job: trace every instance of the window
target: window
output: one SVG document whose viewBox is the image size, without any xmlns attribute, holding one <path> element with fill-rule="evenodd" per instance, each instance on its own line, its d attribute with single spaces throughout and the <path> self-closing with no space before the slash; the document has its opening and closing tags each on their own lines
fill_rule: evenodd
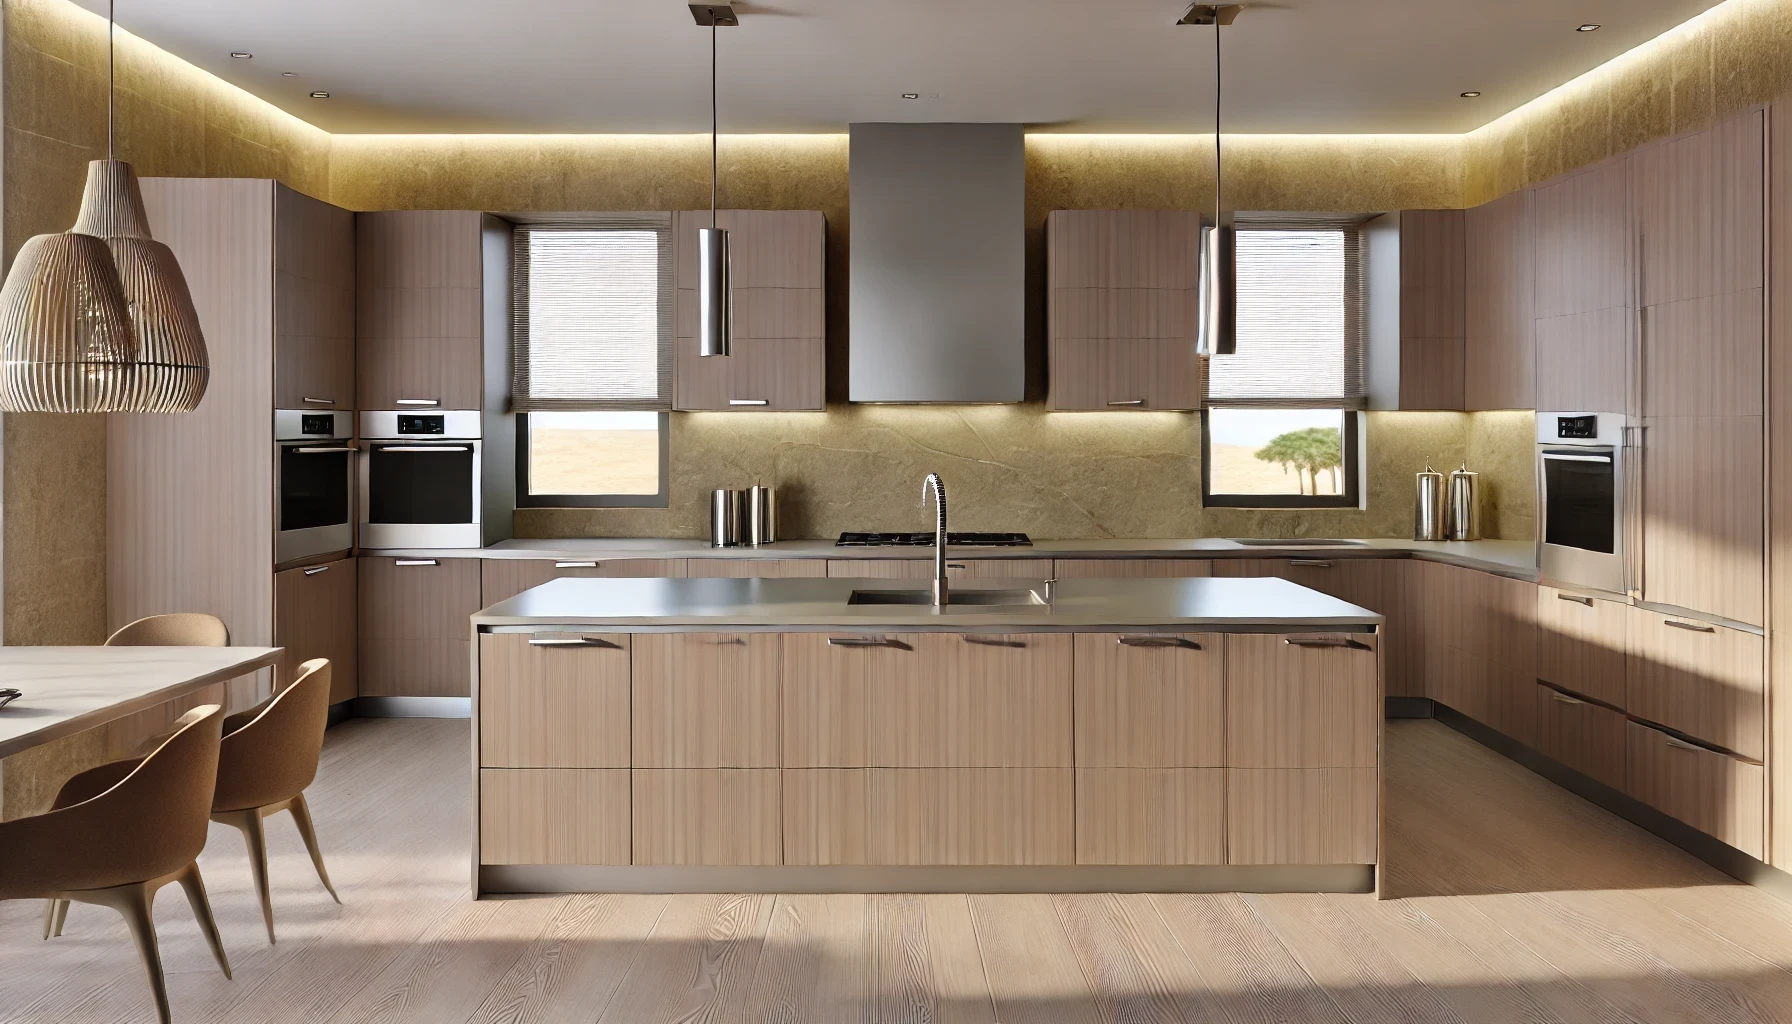
<svg viewBox="0 0 1792 1024">
<path fill-rule="evenodd" d="M 668 411 L 671 397 L 673 272 L 669 215 L 662 214 L 600 216 L 578 224 L 523 225 L 516 227 L 513 248 L 512 340 L 512 396 L 518 416 L 518 505 L 525 506 L 666 507 L 667 501 Z"/>
<path fill-rule="evenodd" d="M 1257 222 L 1241 214 L 1237 240 L 1237 344 L 1235 354 L 1210 359 L 1207 408 L 1203 415 L 1203 501 L 1210 507 L 1353 507 L 1359 504 L 1361 466 L 1359 412 L 1367 402 L 1363 358 L 1362 262 L 1357 224 L 1340 220 L 1283 216 Z"/>
</svg>

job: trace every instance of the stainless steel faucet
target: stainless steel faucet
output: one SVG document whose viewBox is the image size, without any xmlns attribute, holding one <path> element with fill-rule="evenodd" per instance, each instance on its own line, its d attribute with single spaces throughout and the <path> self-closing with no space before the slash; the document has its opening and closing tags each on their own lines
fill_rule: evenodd
<svg viewBox="0 0 1792 1024">
<path fill-rule="evenodd" d="M 931 473 L 924 479 L 922 504 L 924 508 L 931 488 L 937 511 L 934 578 L 932 586 L 932 607 L 943 608 L 948 602 L 947 566 L 948 508 L 945 486 L 938 473 Z"/>
</svg>

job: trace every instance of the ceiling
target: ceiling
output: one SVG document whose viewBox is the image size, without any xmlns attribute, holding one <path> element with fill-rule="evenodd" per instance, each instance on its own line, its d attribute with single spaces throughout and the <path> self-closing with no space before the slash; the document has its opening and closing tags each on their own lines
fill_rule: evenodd
<svg viewBox="0 0 1792 1024">
<path fill-rule="evenodd" d="M 708 130 L 709 36 L 677 0 L 127 0 L 119 5 L 119 25 L 330 132 L 687 132 Z M 853 121 L 1003 121 L 1062 131 L 1205 131 L 1211 124 L 1212 28 L 1175 27 L 1186 0 L 770 0 L 738 6 L 742 25 L 719 31 L 722 128 L 725 132 L 838 131 Z M 1271 0 L 1249 6 L 1224 34 L 1226 128 L 1251 133 L 1455 133 L 1472 129 L 1714 5 L 1716 0 Z M 1583 21 L 1602 24 L 1597 32 L 1575 32 Z M 102 14 L 106 0 L 78 0 Z M 331 92 L 327 101 L 308 98 L 314 88 Z"/>
</svg>

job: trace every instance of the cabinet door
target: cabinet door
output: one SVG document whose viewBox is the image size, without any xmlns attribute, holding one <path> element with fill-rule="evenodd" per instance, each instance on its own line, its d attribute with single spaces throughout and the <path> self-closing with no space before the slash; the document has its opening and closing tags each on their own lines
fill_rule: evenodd
<svg viewBox="0 0 1792 1024">
<path fill-rule="evenodd" d="M 1375 634 L 1340 633 L 1336 634 L 1230 634 L 1226 635 L 1227 721 L 1228 762 L 1235 768 L 1293 768 L 1376 767 L 1382 707 Z"/>
<path fill-rule="evenodd" d="M 1235 769 L 1228 771 L 1227 814 L 1228 863 L 1234 864 L 1372 864 L 1378 862 L 1378 777 L 1374 768 L 1325 768 L 1317 769 Z"/>
<path fill-rule="evenodd" d="M 1617 158 L 1593 166 L 1534 190 L 1536 316 L 1538 320 L 1627 306 L 1631 303 L 1629 171 L 1625 158 Z M 1582 406 L 1549 406 L 1568 410 Z"/>
<path fill-rule="evenodd" d="M 1624 790 L 1626 777 L 1626 744 L 1627 720 L 1623 714 L 1544 685 L 1536 685 L 1537 749 L 1548 756 L 1615 789 Z"/>
<path fill-rule="evenodd" d="M 727 358 L 703 358 L 699 354 L 697 231 L 709 225 L 708 211 L 676 214 L 677 277 L 675 409 L 690 411 L 821 410 L 825 404 L 825 217 L 817 211 L 729 211 L 717 212 L 717 225 L 729 231 L 734 310 L 733 353 Z"/>
<path fill-rule="evenodd" d="M 1642 466 L 1642 597 L 1647 601 L 1753 624 L 1764 623 L 1763 421 L 1760 416 L 1657 416 L 1647 420 Z"/>
<path fill-rule="evenodd" d="M 1412 611 L 1416 606 L 1403 596 L 1403 574 L 1408 563 L 1404 560 L 1299 558 L 1295 559 L 1217 559 L 1212 563 L 1214 576 L 1271 576 L 1285 579 L 1384 615 L 1381 646 L 1386 660 L 1387 693 L 1391 695 L 1423 695 L 1422 653 L 1416 647 L 1419 624 Z"/>
<path fill-rule="evenodd" d="M 481 766 L 492 768 L 626 768 L 630 766 L 630 639 L 627 634 L 543 633 L 487 633 L 480 636 L 479 746 Z"/>
<path fill-rule="evenodd" d="M 1115 634 L 1081 633 L 1074 635 L 1074 663 L 1076 764 L 1080 767 L 1151 768 L 1218 767 L 1225 765 L 1225 677 L 1223 634 Z"/>
<path fill-rule="evenodd" d="M 1053 564 L 1053 575 L 1059 579 L 1086 578 L 1200 578 L 1212 575 L 1212 562 L 1204 559 L 1109 558 L 1105 559 L 1058 559 Z"/>
<path fill-rule="evenodd" d="M 636 635 L 633 644 L 633 704 L 634 765 L 644 768 L 778 768 L 780 633 L 663 633 Z"/>
<path fill-rule="evenodd" d="M 962 559 L 954 557 L 948 564 L 948 579 L 1022 579 L 1043 580 L 1051 577 L 1053 564 L 1049 559 L 1014 559 L 992 558 Z M 829 559 L 827 575 L 833 578 L 932 579 L 935 563 L 930 559 Z"/>
<path fill-rule="evenodd" d="M 1464 399 L 1466 245 L 1464 212 L 1460 210 L 1407 210 L 1400 213 L 1400 361 L 1399 408 L 1403 410 L 1462 410 Z"/>
<path fill-rule="evenodd" d="M 1624 305 L 1595 311 L 1562 315 L 1536 321 L 1537 377 L 1537 405 L 1539 409 L 1624 411 L 1630 408 L 1632 310 Z"/>
<path fill-rule="evenodd" d="M 1080 864 L 1220 864 L 1226 862 L 1225 815 L 1227 770 L 1219 768 L 1076 768 L 1076 862 Z"/>
<path fill-rule="evenodd" d="M 780 775 L 777 769 L 637 769 L 633 771 L 633 864 L 723 865 L 774 865 L 782 862 L 782 824 L 780 804 Z"/>
<path fill-rule="evenodd" d="M 275 264 L 274 297 L 275 328 L 274 401 L 277 409 L 355 409 L 356 280 L 355 214 L 278 185 L 275 189 Z"/>
<path fill-rule="evenodd" d="M 360 683 L 362 695 L 470 697 L 471 690 L 470 616 L 480 609 L 478 558 L 412 559 L 366 556 L 359 559 Z"/>
<path fill-rule="evenodd" d="M 1197 318 L 1199 215 L 1185 211 L 1057 211 L 1047 217 L 1048 408 L 1058 410 L 1197 409 L 1201 403 L 1206 368 L 1194 353 Z"/>
<path fill-rule="evenodd" d="M 682 578 L 685 570 L 684 560 L 637 559 L 593 560 L 513 559 L 482 559 L 480 563 L 481 607 L 487 607 L 555 579 L 566 577 L 599 578 Z"/>
<path fill-rule="evenodd" d="M 631 863 L 630 772 L 625 769 L 482 769 L 479 773 L 479 860 L 480 864 L 591 865 L 623 865 Z"/>
<path fill-rule="evenodd" d="M 278 685 L 293 681 L 302 662 L 315 658 L 328 658 L 331 664 L 331 704 L 358 697 L 357 608 L 356 562 L 350 558 L 314 566 L 290 569 L 275 574 L 275 619 L 274 644 L 285 649 L 278 670 Z"/>
<path fill-rule="evenodd" d="M 1626 710 L 1633 716 L 1672 728 L 1703 741 L 1758 760 L 1765 756 L 1765 726 L 1764 639 L 1757 634 L 1634 608 L 1629 610 Z"/>
<path fill-rule="evenodd" d="M 440 409 L 480 410 L 483 397 L 483 270 L 482 215 L 476 211 L 396 211 L 357 214 L 357 367 L 358 409 L 389 410 L 405 408 L 404 403 L 432 402 Z"/>
<path fill-rule="evenodd" d="M 1532 191 L 1523 189 L 1466 212 L 1467 262 L 1465 377 L 1465 409 L 1535 409 L 1534 373 L 1535 369 L 1532 222 Z"/>
<path fill-rule="evenodd" d="M 1537 677 L 1559 688 L 1621 708 L 1625 702 L 1626 631 L 1630 608 L 1615 601 L 1601 600 L 1546 586 L 1537 587 Z"/>
<path fill-rule="evenodd" d="M 696 558 L 686 560 L 686 576 L 693 578 L 814 578 L 827 576 L 828 560 L 818 558 L 798 559 L 775 559 Z"/>
<path fill-rule="evenodd" d="M 1075 859 L 1074 770 L 1067 768 L 900 769 L 786 769 L 782 771 L 784 811 L 784 864 L 900 865 L 1071 864 Z"/>
<path fill-rule="evenodd" d="M 1715 125 L 1709 129 L 1647 146 L 1634 152 L 1629 159 L 1641 305 L 1646 307 L 1761 287 L 1764 281 L 1763 246 L 1765 168 L 1763 112 L 1756 110 Z"/>
<path fill-rule="evenodd" d="M 1764 800 L 1765 768 L 1683 741 L 1663 732 L 1631 721 L 1627 738 L 1628 774 L 1625 790 L 1629 795 L 1759 859 L 1764 853 Z"/>
</svg>

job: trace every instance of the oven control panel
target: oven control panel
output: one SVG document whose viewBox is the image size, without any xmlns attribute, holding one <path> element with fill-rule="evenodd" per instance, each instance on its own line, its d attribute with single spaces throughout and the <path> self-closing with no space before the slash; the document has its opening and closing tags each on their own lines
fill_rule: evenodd
<svg viewBox="0 0 1792 1024">
<path fill-rule="evenodd" d="M 1558 439 L 1571 440 L 1591 440 L 1598 437 L 1598 417 L 1594 414 L 1573 416 L 1561 416 L 1556 419 Z"/>
<path fill-rule="evenodd" d="M 406 436 L 427 435 L 445 436 L 446 432 L 446 417 L 441 415 L 400 414 L 397 419 L 399 433 Z"/>
<path fill-rule="evenodd" d="M 335 431 L 335 415 L 330 413 L 322 414 L 305 414 L 300 417 L 300 432 L 306 435 L 329 438 L 334 437 Z"/>
</svg>

